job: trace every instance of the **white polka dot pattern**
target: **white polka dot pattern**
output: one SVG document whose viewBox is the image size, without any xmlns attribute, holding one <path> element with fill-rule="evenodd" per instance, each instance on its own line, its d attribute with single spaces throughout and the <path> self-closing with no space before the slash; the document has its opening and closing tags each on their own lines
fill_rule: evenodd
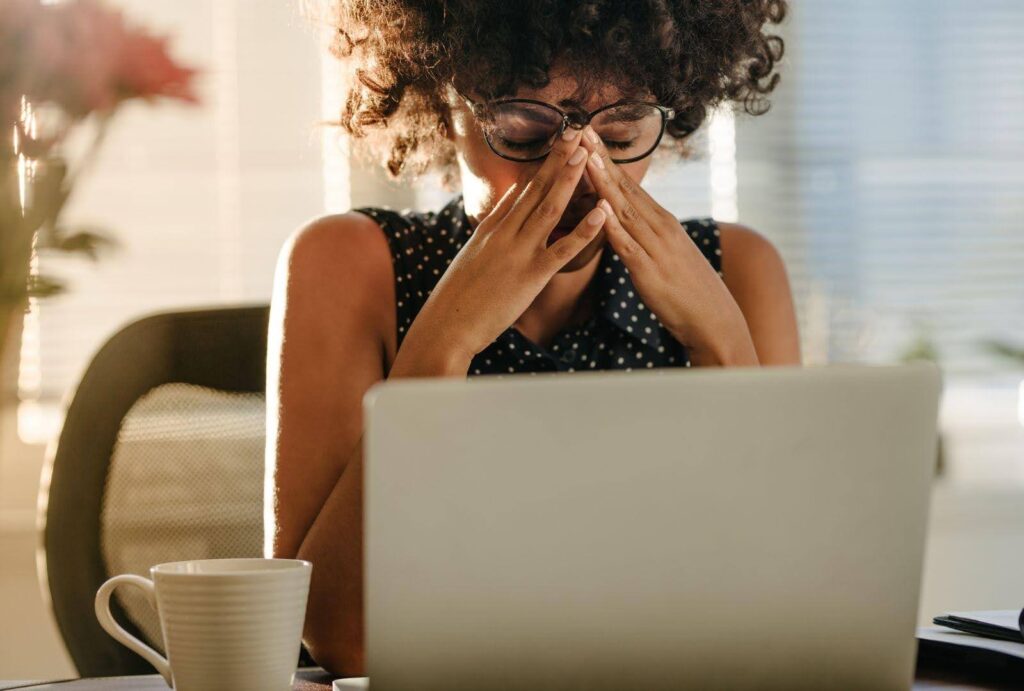
<svg viewBox="0 0 1024 691">
<path fill-rule="evenodd" d="M 598 284 L 599 304 L 593 316 L 584 324 L 564 327 L 546 348 L 533 342 L 514 327 L 510 327 L 472 361 L 468 374 L 502 376 L 510 374 L 588 370 L 630 370 L 638 368 L 691 367 L 687 348 L 674 339 L 640 298 L 627 269 L 615 252 L 605 246 L 594 279 Z M 390 246 L 395 275 L 397 342 L 400 346 L 413 321 L 443 273 L 474 231 L 464 211 L 462 195 L 458 195 L 438 212 L 396 211 L 386 207 L 361 207 L 354 210 L 369 216 L 382 228 Z M 706 218 L 681 222 L 681 231 L 687 233 L 718 274 L 722 277 L 720 235 L 715 221 Z"/>
</svg>

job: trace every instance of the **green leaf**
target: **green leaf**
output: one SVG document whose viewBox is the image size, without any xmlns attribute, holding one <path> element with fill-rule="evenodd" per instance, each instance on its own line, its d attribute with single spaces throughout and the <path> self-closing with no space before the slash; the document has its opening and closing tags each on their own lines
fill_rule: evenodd
<svg viewBox="0 0 1024 691">
<path fill-rule="evenodd" d="M 75 229 L 55 228 L 39 249 L 75 254 L 84 254 L 95 262 L 101 253 L 115 249 L 120 245 L 113 237 L 103 233 L 100 229 L 83 226 Z"/>
<path fill-rule="evenodd" d="M 1016 360 L 1024 364 L 1024 347 L 1015 346 L 1008 343 L 994 340 L 988 340 L 983 342 L 983 346 L 990 352 L 1001 356 Z"/>
<path fill-rule="evenodd" d="M 899 356 L 899 361 L 904 362 L 910 362 L 918 360 L 922 360 L 939 363 L 940 359 L 940 354 L 936 345 L 932 339 L 924 335 L 918 335 L 903 351 Z"/>
<path fill-rule="evenodd" d="M 49 276 L 41 275 L 33 275 L 28 278 L 26 290 L 28 297 L 39 298 L 46 298 L 64 292 L 66 288 L 65 283 Z"/>
</svg>

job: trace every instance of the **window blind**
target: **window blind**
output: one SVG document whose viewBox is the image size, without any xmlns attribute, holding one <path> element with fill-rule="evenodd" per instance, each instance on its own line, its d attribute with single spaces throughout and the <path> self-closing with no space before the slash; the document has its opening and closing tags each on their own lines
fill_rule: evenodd
<svg viewBox="0 0 1024 691">
<path fill-rule="evenodd" d="M 1024 46 L 1018 35 L 1024 28 L 1024 4 L 1012 0 L 882 1 L 803 0 L 795 4 L 784 31 L 788 52 L 772 113 L 759 118 L 740 118 L 736 131 L 740 218 L 772 238 L 782 251 L 793 280 L 809 354 L 825 361 L 896 361 L 922 337 L 934 347 L 946 374 L 958 379 L 1021 378 L 1011 362 L 992 356 L 981 343 L 991 338 L 1024 344 L 1024 88 Z"/>
</svg>

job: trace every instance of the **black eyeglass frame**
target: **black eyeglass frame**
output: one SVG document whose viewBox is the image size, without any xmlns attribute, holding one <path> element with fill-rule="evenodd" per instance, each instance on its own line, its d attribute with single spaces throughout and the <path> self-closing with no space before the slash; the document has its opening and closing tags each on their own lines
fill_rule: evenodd
<svg viewBox="0 0 1024 691">
<path fill-rule="evenodd" d="M 516 158 L 504 154 L 497 150 L 492 142 L 489 131 L 485 129 L 484 138 L 492 152 L 506 160 L 525 163 L 544 159 L 550 152 L 556 139 L 570 126 L 581 129 L 587 126 L 597 114 L 612 108 L 627 105 L 641 105 L 653 107 L 661 113 L 661 128 L 657 138 L 651 148 L 644 154 L 626 159 L 619 160 L 612 157 L 612 161 L 618 164 L 630 163 L 643 159 L 650 155 L 658 148 L 666 130 L 668 121 L 675 117 L 676 110 L 657 103 L 631 99 L 623 99 L 601 107 L 588 113 L 579 110 L 573 111 L 566 111 L 550 103 L 528 98 L 506 98 L 486 103 L 477 102 L 457 91 L 460 97 L 466 102 L 474 116 L 481 120 L 487 117 L 489 108 L 510 103 L 524 103 L 547 107 L 561 115 L 562 121 L 557 131 L 552 137 L 552 142 L 544 153 L 528 159 Z"/>
</svg>

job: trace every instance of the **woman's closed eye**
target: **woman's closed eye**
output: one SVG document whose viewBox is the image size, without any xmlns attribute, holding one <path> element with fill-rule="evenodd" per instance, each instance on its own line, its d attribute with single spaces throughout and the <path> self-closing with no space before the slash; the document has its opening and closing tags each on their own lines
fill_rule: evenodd
<svg viewBox="0 0 1024 691">
<path fill-rule="evenodd" d="M 637 140 L 641 138 L 642 132 L 636 126 L 630 127 L 623 123 L 619 123 L 617 126 L 609 127 L 597 130 L 597 133 L 609 150 L 626 150 L 636 144 Z"/>
<path fill-rule="evenodd" d="M 536 139 L 522 140 L 510 139 L 503 137 L 498 137 L 501 145 L 513 150 L 521 150 L 534 149 L 547 143 L 547 139 Z M 636 138 L 625 140 L 619 140 L 603 139 L 605 146 L 610 150 L 627 150 L 635 144 Z"/>
<path fill-rule="evenodd" d="M 610 150 L 626 150 L 633 146 L 636 141 L 635 137 L 634 139 L 624 140 L 615 140 L 603 139 L 605 147 Z"/>
<path fill-rule="evenodd" d="M 546 144 L 548 140 L 546 139 L 536 139 L 522 140 L 510 139 L 503 137 L 498 137 L 499 140 L 502 146 L 508 147 L 509 149 L 518 150 L 534 149 Z"/>
</svg>

